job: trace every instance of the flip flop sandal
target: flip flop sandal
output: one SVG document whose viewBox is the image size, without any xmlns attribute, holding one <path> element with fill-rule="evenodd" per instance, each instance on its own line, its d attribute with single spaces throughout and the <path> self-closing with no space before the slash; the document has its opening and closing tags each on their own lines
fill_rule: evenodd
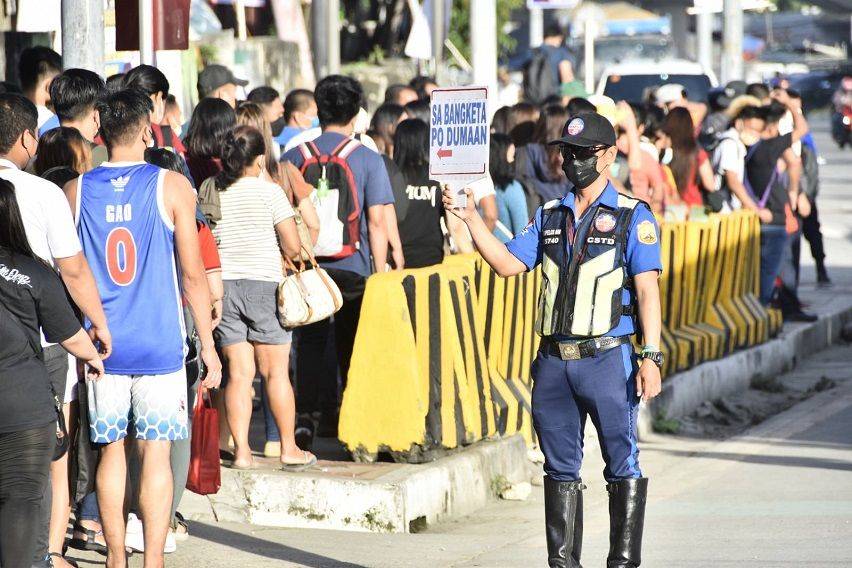
<svg viewBox="0 0 852 568">
<path fill-rule="evenodd" d="M 304 461 L 300 462 L 282 462 L 281 469 L 285 471 L 294 471 L 296 472 L 303 471 L 313 466 L 317 463 L 317 459 L 315 455 L 311 454 L 302 449 Z"/>
<path fill-rule="evenodd" d="M 66 558 L 64 556 L 62 553 L 55 552 L 51 552 L 47 555 L 52 558 L 60 558 L 75 568 L 78 568 L 78 564 L 74 561 Z M 52 562 L 51 560 L 51 564 L 52 566 Z"/>
<path fill-rule="evenodd" d="M 97 531 L 85 528 L 79 524 L 74 526 L 74 535 L 69 544 L 70 547 L 78 550 L 89 551 L 93 551 L 99 554 L 106 556 L 107 552 L 107 546 L 96 541 L 98 536 L 103 536 L 103 530 Z M 85 536 L 85 540 L 77 536 L 77 533 L 83 533 Z"/>
<path fill-rule="evenodd" d="M 188 523 L 180 513 L 176 511 L 172 526 L 172 531 L 175 536 L 175 541 L 183 541 L 187 540 L 189 536 Z"/>
</svg>

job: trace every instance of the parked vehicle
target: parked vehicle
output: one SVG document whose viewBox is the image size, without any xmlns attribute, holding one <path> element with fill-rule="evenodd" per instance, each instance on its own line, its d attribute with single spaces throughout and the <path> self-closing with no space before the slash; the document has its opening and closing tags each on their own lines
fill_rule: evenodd
<svg viewBox="0 0 852 568">
<path fill-rule="evenodd" d="M 688 99 L 706 103 L 710 89 L 717 86 L 717 79 L 712 69 L 707 69 L 699 63 L 676 59 L 656 62 L 639 61 L 613 65 L 604 70 L 598 85 L 597 94 L 607 96 L 616 101 L 623 100 L 631 102 L 640 102 L 647 99 L 649 93 L 654 89 L 665 84 L 680 84 L 686 88 Z"/>
</svg>

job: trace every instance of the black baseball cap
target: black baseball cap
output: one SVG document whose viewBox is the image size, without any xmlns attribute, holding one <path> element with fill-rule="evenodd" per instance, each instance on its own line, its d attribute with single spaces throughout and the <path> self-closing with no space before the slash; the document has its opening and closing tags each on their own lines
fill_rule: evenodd
<svg viewBox="0 0 852 568">
<path fill-rule="evenodd" d="M 227 84 L 232 84 L 242 86 L 246 86 L 249 81 L 236 78 L 230 69 L 222 65 L 216 64 L 206 66 L 200 73 L 199 72 L 197 86 L 200 93 L 208 94 L 217 89 Z"/>
<path fill-rule="evenodd" d="M 616 142 L 616 134 L 613 125 L 607 118 L 596 112 L 583 112 L 575 115 L 568 120 L 563 128 L 561 138 L 550 142 L 549 145 L 570 145 L 582 147 L 604 146 L 609 147 L 614 146 Z"/>
</svg>

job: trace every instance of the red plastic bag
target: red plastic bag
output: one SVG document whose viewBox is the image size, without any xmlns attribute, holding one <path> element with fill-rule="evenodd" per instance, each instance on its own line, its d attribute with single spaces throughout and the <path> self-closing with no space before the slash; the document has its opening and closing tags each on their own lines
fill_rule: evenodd
<svg viewBox="0 0 852 568">
<path fill-rule="evenodd" d="M 193 412 L 191 442 L 191 453 L 186 488 L 195 493 L 205 495 L 217 493 L 221 485 L 219 450 L 218 411 L 212 401 L 209 391 L 200 384 L 198 394 Z"/>
</svg>

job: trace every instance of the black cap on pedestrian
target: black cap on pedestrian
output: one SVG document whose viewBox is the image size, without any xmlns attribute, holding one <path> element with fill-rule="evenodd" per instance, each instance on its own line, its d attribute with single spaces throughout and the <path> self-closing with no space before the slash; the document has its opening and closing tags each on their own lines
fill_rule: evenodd
<svg viewBox="0 0 852 568">
<path fill-rule="evenodd" d="M 745 95 L 747 90 L 748 84 L 744 81 L 739 80 L 729 81 L 725 87 L 725 92 L 726 96 L 732 100 L 739 96 Z"/>
<path fill-rule="evenodd" d="M 198 74 L 198 90 L 206 95 L 227 84 L 232 84 L 242 86 L 246 86 L 249 81 L 236 78 L 231 70 L 223 65 L 215 64 L 206 67 Z"/>
<path fill-rule="evenodd" d="M 613 125 L 607 118 L 596 112 L 579 113 L 568 120 L 565 125 L 560 139 L 549 142 L 549 145 L 570 145 L 584 147 L 604 146 L 609 147 L 614 146 L 616 142 L 616 135 Z"/>
</svg>

